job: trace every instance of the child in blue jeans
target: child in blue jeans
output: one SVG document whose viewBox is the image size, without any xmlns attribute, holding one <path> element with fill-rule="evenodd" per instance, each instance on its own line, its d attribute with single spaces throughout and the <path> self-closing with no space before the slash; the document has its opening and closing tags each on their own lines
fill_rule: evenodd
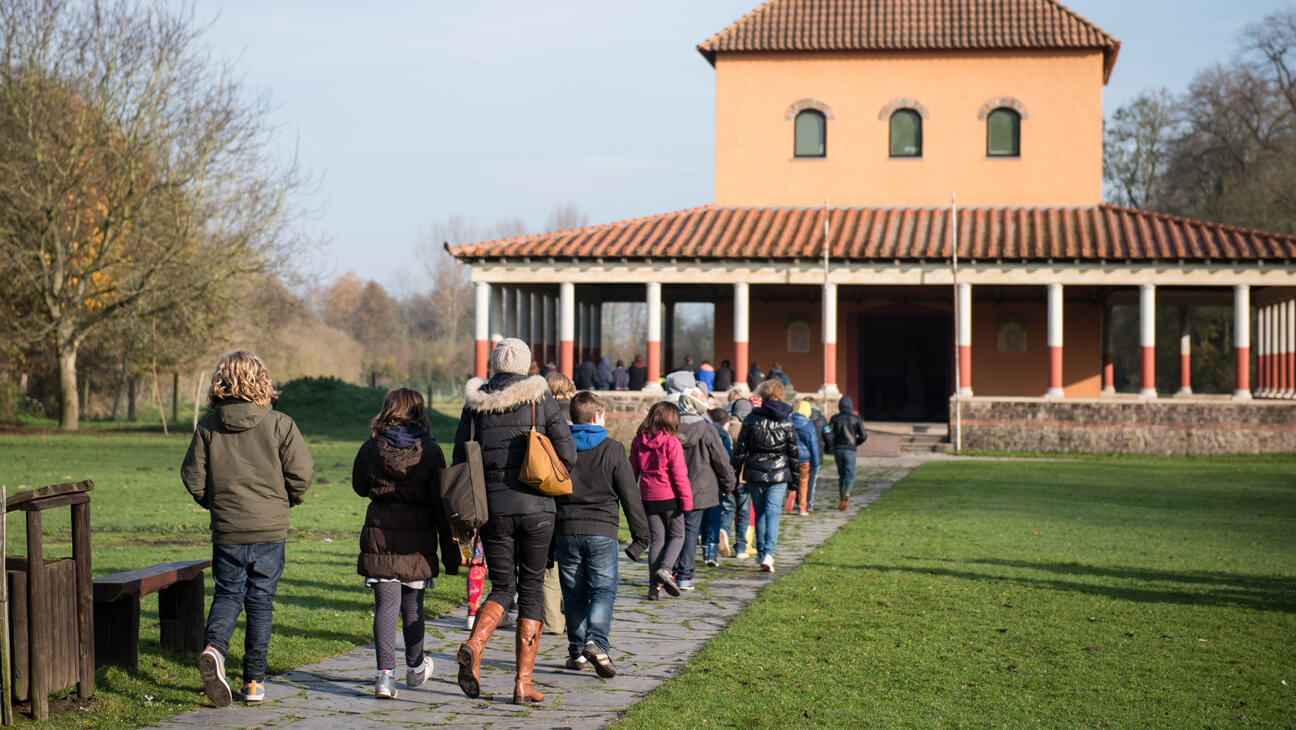
<svg viewBox="0 0 1296 730">
<path fill-rule="evenodd" d="M 312 479 L 313 463 L 301 434 L 290 417 L 271 408 L 276 395 L 263 362 L 253 352 L 237 351 L 224 355 L 217 364 L 208 396 L 209 413 L 198 424 L 182 466 L 181 479 L 196 502 L 211 513 L 214 593 L 206 627 L 206 646 L 198 661 L 207 697 L 219 708 L 232 703 L 232 693 L 224 672 L 224 659 L 240 611 L 247 611 L 242 673 L 244 701 L 251 703 L 263 700 L 274 596 L 283 570 L 290 507 L 301 503 Z"/>
</svg>

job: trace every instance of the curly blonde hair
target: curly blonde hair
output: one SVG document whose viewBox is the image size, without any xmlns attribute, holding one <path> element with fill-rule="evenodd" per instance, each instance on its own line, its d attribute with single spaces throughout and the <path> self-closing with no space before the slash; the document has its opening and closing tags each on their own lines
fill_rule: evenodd
<svg viewBox="0 0 1296 730">
<path fill-rule="evenodd" d="M 278 395 L 272 385 L 269 373 L 262 360 L 254 353 L 243 350 L 228 352 L 220 358 L 212 375 L 212 381 L 208 396 L 208 407 L 214 407 L 219 401 L 231 399 L 248 401 L 267 408 Z"/>
</svg>

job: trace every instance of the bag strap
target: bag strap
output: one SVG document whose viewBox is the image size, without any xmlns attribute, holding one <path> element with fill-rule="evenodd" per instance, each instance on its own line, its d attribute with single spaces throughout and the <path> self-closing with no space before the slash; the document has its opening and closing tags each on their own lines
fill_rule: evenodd
<svg viewBox="0 0 1296 730">
<path fill-rule="evenodd" d="M 536 430 L 536 405 L 534 401 L 530 404 L 531 406 L 531 430 L 534 431 Z"/>
<path fill-rule="evenodd" d="M 469 441 L 475 441 L 476 427 L 476 422 L 478 415 L 476 411 L 471 411 L 470 422 L 470 434 Z"/>
</svg>

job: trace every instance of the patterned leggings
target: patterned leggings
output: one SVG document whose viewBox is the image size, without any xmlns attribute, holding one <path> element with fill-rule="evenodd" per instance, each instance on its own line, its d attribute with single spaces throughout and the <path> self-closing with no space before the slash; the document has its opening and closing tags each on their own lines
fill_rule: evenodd
<svg viewBox="0 0 1296 730">
<path fill-rule="evenodd" d="M 425 632 L 424 621 L 423 590 L 409 588 L 397 582 L 382 582 L 373 584 L 376 605 L 373 628 L 377 659 L 377 669 L 382 670 L 395 670 L 394 639 L 398 614 L 404 615 L 402 627 L 405 645 L 406 663 L 408 667 L 418 667 L 422 664 Z"/>
</svg>

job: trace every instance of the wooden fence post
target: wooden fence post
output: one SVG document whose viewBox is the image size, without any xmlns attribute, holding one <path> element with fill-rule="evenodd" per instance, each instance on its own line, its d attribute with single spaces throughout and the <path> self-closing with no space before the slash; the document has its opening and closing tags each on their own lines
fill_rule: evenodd
<svg viewBox="0 0 1296 730">
<path fill-rule="evenodd" d="M 11 664 L 11 649 L 9 615 L 9 602 L 7 570 L 0 567 L 0 682 L 4 696 L 0 700 L 0 723 L 8 727 L 15 723 L 13 713 L 12 698 L 13 694 Z M 5 508 L 7 500 L 7 487 L 0 483 L 0 566 L 4 566 L 6 562 L 7 514 Z"/>
</svg>

